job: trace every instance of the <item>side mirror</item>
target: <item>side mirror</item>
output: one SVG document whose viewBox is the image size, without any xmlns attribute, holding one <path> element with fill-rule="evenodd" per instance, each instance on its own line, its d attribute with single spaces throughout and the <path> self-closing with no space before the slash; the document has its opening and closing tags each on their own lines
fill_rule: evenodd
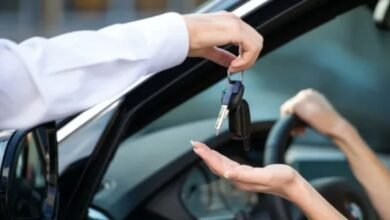
<svg viewBox="0 0 390 220">
<path fill-rule="evenodd" d="M 8 140 L 3 140 L 0 144 L 0 163 L 1 161 L 0 175 L 1 179 L 0 184 L 0 219 L 7 219 L 14 220 L 23 219 L 27 220 L 44 219 L 56 219 L 58 198 L 57 181 L 58 174 L 57 145 L 55 123 L 49 123 L 44 125 L 28 130 L 14 132 Z"/>
</svg>

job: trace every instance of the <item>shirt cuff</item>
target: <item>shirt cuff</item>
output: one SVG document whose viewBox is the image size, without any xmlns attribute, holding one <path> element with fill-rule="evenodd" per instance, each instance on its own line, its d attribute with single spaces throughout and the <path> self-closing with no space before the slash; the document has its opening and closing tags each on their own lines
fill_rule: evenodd
<svg viewBox="0 0 390 220">
<path fill-rule="evenodd" d="M 150 53 L 151 57 L 147 74 L 155 73 L 173 67 L 182 63 L 188 55 L 189 49 L 189 36 L 187 27 L 183 17 L 180 14 L 172 12 L 135 22 L 141 26 L 144 31 L 144 36 L 147 43 L 147 49 Z"/>
</svg>

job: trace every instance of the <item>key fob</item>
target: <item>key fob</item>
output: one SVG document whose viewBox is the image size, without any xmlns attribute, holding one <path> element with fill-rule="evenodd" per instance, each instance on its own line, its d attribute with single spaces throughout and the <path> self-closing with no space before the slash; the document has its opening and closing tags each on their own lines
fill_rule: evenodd
<svg viewBox="0 0 390 220">
<path fill-rule="evenodd" d="M 245 150 L 249 150 L 249 143 L 251 131 L 250 130 L 251 121 L 249 105 L 245 99 L 242 99 L 241 103 L 232 111 L 229 112 L 229 129 L 234 140 L 241 140 L 243 141 L 243 145 Z"/>
<path fill-rule="evenodd" d="M 240 104 L 244 94 L 245 88 L 241 81 L 236 80 L 232 80 L 229 84 L 227 88 L 224 89 L 221 99 L 221 103 L 224 104 L 228 105 L 229 112 L 231 110 L 233 110 Z"/>
<path fill-rule="evenodd" d="M 243 96 L 244 91 L 244 87 L 242 83 L 242 81 L 232 80 L 231 80 L 223 91 L 221 99 L 221 108 L 217 118 L 215 126 L 216 130 L 216 135 L 218 135 L 219 131 L 222 126 L 223 122 L 229 113 L 230 110 L 234 110 L 241 102 L 241 100 Z"/>
</svg>

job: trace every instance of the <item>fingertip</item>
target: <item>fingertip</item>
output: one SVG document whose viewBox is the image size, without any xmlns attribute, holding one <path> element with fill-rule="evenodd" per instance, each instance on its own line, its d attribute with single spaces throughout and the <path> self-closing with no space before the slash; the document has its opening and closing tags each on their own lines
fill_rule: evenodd
<svg viewBox="0 0 390 220">
<path fill-rule="evenodd" d="M 196 151 L 196 153 L 200 153 L 200 152 L 209 150 L 209 147 L 205 144 L 201 142 L 197 141 L 190 140 L 191 145 L 192 145 L 194 150 L 196 149 L 195 153 Z"/>
<path fill-rule="evenodd" d="M 232 61 L 230 65 L 235 68 L 236 68 L 236 69 L 241 67 L 246 63 L 245 60 L 243 60 L 242 56 L 239 56 L 237 57 L 233 60 Z"/>
<path fill-rule="evenodd" d="M 201 142 L 190 140 L 191 145 L 194 147 L 201 147 L 203 144 Z"/>
<path fill-rule="evenodd" d="M 232 179 L 236 178 L 237 174 L 234 172 L 229 170 L 224 173 L 224 177 L 227 179 Z"/>
<path fill-rule="evenodd" d="M 231 73 L 237 72 L 237 71 L 234 67 L 230 66 L 229 65 L 228 71 Z"/>
<path fill-rule="evenodd" d="M 291 100 L 292 99 L 288 100 L 284 103 L 282 105 L 280 110 L 281 112 L 281 116 L 284 116 L 289 115 L 294 113 L 293 111 L 293 107 L 291 101 Z"/>
<path fill-rule="evenodd" d="M 230 73 L 233 73 L 237 71 L 236 69 L 229 67 L 228 70 Z"/>
<path fill-rule="evenodd" d="M 229 68 L 229 72 L 232 73 L 237 73 L 242 72 L 246 69 L 241 66 L 235 67 L 230 66 Z"/>
</svg>

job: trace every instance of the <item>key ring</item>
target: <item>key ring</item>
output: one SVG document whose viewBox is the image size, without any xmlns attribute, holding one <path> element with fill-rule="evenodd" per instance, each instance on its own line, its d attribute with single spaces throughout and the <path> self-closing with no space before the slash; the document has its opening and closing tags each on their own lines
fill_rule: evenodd
<svg viewBox="0 0 390 220">
<path fill-rule="evenodd" d="M 232 73 L 228 70 L 227 71 L 227 78 L 229 83 L 233 82 L 232 81 L 231 77 Z M 243 81 L 244 79 L 244 73 L 245 72 L 241 71 L 241 75 L 240 80 Z"/>
</svg>

